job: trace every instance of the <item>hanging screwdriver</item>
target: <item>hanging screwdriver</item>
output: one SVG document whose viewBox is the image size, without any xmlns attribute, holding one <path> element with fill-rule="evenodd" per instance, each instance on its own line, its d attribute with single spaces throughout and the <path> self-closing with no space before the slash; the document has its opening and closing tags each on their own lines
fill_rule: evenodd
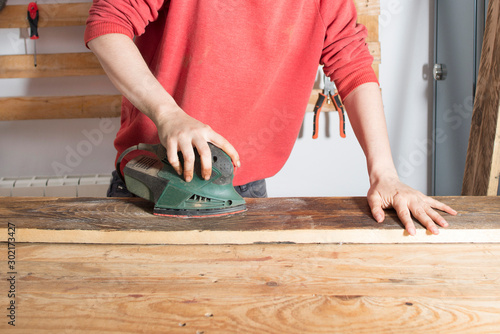
<svg viewBox="0 0 500 334">
<path fill-rule="evenodd" d="M 30 39 L 34 40 L 34 64 L 35 68 L 37 65 L 37 61 L 36 56 L 37 58 L 36 45 L 36 40 L 39 39 L 38 30 L 39 13 L 37 5 L 35 2 L 31 2 L 28 6 L 27 17 L 28 20 L 30 25 Z"/>
</svg>

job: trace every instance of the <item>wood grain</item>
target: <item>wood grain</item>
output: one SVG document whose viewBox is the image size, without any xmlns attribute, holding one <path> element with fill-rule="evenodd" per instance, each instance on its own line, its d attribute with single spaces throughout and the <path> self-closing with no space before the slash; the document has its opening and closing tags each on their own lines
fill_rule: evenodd
<svg viewBox="0 0 500 334">
<path fill-rule="evenodd" d="M 489 4 L 484 37 L 473 112 L 462 190 L 462 195 L 497 196 L 500 172 L 500 63 L 499 59 L 500 49 L 500 1 L 490 1 Z"/>
<path fill-rule="evenodd" d="M 243 244 L 280 242 L 285 243 L 433 243 L 498 242 L 500 238 L 500 197 L 443 197 L 438 199 L 454 207 L 461 214 L 457 216 L 445 216 L 451 226 L 445 229 L 437 236 L 428 234 L 424 228 L 418 228 L 416 237 L 408 236 L 393 210 L 388 210 L 385 222 L 379 225 L 372 218 L 366 198 L 276 198 L 247 200 L 248 212 L 231 216 L 194 219 L 160 217 L 152 215 L 153 204 L 141 199 L 51 198 L 11 198 L 0 199 L 0 241 L 6 241 L 7 221 L 16 225 L 17 237 L 19 242 L 159 244 Z"/>
<path fill-rule="evenodd" d="M 91 4 L 89 1 L 82 3 L 65 3 L 43 4 L 38 5 L 40 16 L 39 27 L 54 27 L 69 26 L 84 25 L 87 18 Z M 0 28 L 21 28 L 29 26 L 26 17 L 26 5 L 7 5 L 0 13 Z M 380 7 L 379 0 L 355 0 L 354 2 L 359 16 L 378 16 L 380 13 Z"/>
<path fill-rule="evenodd" d="M 370 53 L 374 58 L 374 59 L 373 63 L 378 64 L 382 63 L 381 62 L 381 55 L 380 42 L 368 42 L 367 45 Z"/>
<path fill-rule="evenodd" d="M 374 15 L 378 16 L 380 13 L 380 0 L 354 0 L 354 2 L 358 15 L 362 16 L 363 15 Z"/>
<path fill-rule="evenodd" d="M 37 55 L 37 67 L 34 67 L 34 55 L 8 55 L 0 56 L 0 78 L 25 78 L 48 77 L 70 76 L 93 75 L 104 75 L 105 73 L 98 60 L 93 53 L 89 52 L 83 53 L 40 54 Z M 368 47 L 370 52 L 374 57 L 374 63 L 380 63 L 380 42 L 369 42 Z"/>
<path fill-rule="evenodd" d="M 121 107 L 121 101 L 122 97 L 119 95 L 89 95 L 87 96 L 76 96 L 20 97 L 0 98 L 0 121 L 13 120 L 44 119 L 60 119 L 81 118 L 120 117 Z"/>
<path fill-rule="evenodd" d="M 194 333 L 198 331 L 208 333 L 330 333 L 334 332 L 377 333 L 495 333 L 500 325 L 500 290 L 498 286 L 500 274 L 500 245 L 450 244 L 444 245 L 282 245 L 179 246 L 94 245 L 71 244 L 17 244 L 18 275 L 16 279 L 19 290 L 15 300 L 18 304 L 16 332 L 57 333 L 61 332 L 92 333 Z M 7 280 L 0 280 L 0 289 L 7 292 Z M 0 260 L 4 268 L 7 252 L 1 251 Z M 0 303 L 6 306 L 7 294 L 0 294 Z M 8 328 L 4 320 L 0 328 Z"/>
<path fill-rule="evenodd" d="M 71 76 L 94 75 L 104 75 L 105 73 L 95 55 L 90 52 L 83 53 L 71 53 L 49 54 L 37 54 L 37 67 L 34 67 L 34 55 L 8 55 L 0 56 L 0 78 L 26 78 L 49 77 Z"/>
<path fill-rule="evenodd" d="M 368 35 L 366 41 L 369 42 L 378 42 L 379 40 L 379 16 L 377 15 L 358 15 L 357 22 L 363 25 L 367 28 L 368 31 Z"/>
<path fill-rule="evenodd" d="M 43 4 L 38 4 L 39 14 L 39 27 L 59 27 L 84 25 L 88 16 L 91 2 L 87 2 L 83 3 L 65 3 Z M 29 26 L 27 19 L 27 5 L 7 5 L 0 13 L 0 28 L 28 28 Z"/>
</svg>

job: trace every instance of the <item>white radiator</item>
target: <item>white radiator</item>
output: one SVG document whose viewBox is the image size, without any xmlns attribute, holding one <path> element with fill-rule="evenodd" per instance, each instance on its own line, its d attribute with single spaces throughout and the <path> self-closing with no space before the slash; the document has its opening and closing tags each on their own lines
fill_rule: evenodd
<svg viewBox="0 0 500 334">
<path fill-rule="evenodd" d="M 49 197 L 106 197 L 106 193 L 111 179 L 111 175 L 101 175 L 96 175 L 73 176 L 47 177 L 36 176 L 32 177 L 10 178 L 0 177 L 0 196 L 26 196 Z"/>
</svg>

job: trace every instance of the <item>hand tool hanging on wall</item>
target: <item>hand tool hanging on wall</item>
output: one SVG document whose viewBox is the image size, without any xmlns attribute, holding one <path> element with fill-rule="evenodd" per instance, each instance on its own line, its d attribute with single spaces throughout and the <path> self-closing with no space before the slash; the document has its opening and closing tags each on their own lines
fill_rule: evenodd
<svg viewBox="0 0 500 334">
<path fill-rule="evenodd" d="M 326 100 L 327 104 L 333 103 L 337 112 L 339 113 L 339 125 L 340 135 L 342 138 L 346 138 L 345 129 L 345 110 L 339 94 L 334 83 L 331 80 L 331 79 L 322 72 L 322 81 L 324 82 L 324 86 L 323 93 L 319 93 L 317 101 L 314 108 L 313 133 L 313 140 L 318 138 L 319 117 Z"/>
<path fill-rule="evenodd" d="M 34 40 L 34 64 L 35 68 L 37 65 L 37 61 L 36 56 L 37 56 L 36 47 L 36 40 L 39 39 L 38 30 L 39 13 L 37 5 L 35 2 L 31 2 L 28 6 L 27 17 L 28 20 L 30 25 L 30 39 Z"/>
</svg>

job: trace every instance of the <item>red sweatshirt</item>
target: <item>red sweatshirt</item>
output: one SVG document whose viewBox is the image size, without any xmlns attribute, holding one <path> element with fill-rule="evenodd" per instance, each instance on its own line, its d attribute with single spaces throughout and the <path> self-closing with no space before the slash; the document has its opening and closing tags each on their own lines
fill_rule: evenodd
<svg viewBox="0 0 500 334">
<path fill-rule="evenodd" d="M 298 134 L 315 79 L 318 64 L 324 64 L 325 73 L 335 82 L 343 98 L 360 84 L 378 81 L 371 67 L 372 59 L 365 42 L 366 28 L 356 24 L 356 12 L 352 0 L 255 0 L 251 1 L 227 0 L 94 0 L 87 23 L 85 43 L 103 34 L 121 33 L 133 38 L 154 75 L 185 112 L 208 125 L 231 142 L 240 155 L 241 165 L 235 173 L 234 184 L 239 185 L 272 176 L 280 170 L 288 158 Z M 115 140 L 118 155 L 127 148 L 138 143 L 159 143 L 155 124 L 124 98 L 120 129 Z"/>
</svg>

